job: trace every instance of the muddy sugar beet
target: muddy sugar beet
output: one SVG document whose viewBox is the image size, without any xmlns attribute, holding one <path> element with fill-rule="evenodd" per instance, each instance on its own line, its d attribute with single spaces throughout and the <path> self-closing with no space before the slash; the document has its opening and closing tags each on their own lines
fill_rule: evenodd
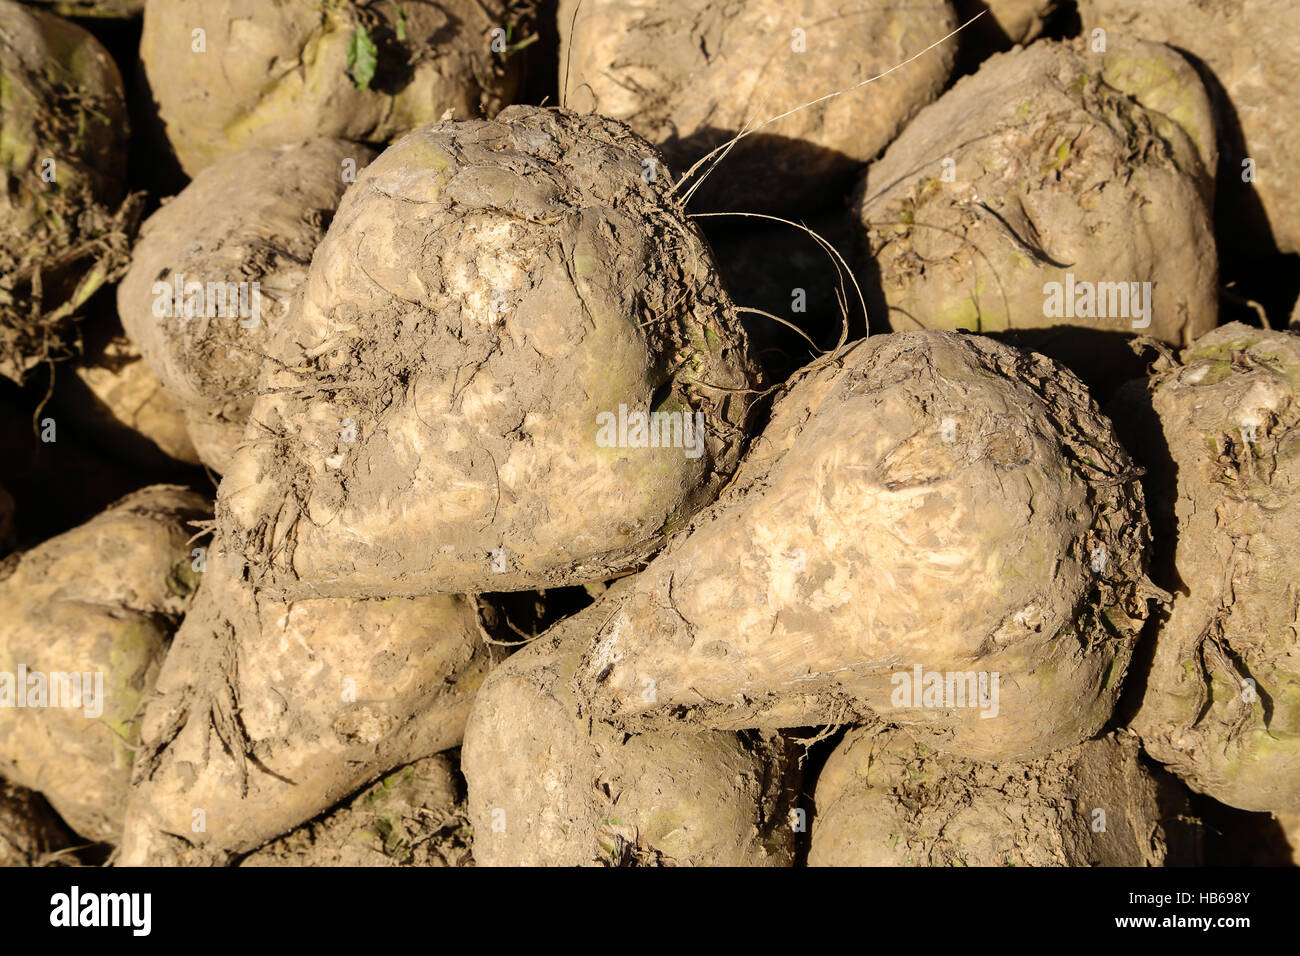
<svg viewBox="0 0 1300 956">
<path fill-rule="evenodd" d="M 631 736 L 582 718 L 571 682 L 590 630 L 606 618 L 628 583 L 619 581 L 602 600 L 557 625 L 494 672 L 477 696 L 466 731 L 461 763 L 468 785 L 468 814 L 473 828 L 475 861 L 486 866 L 676 865 L 791 866 L 794 834 L 788 823 L 791 800 L 798 789 L 798 768 L 789 743 L 779 735 L 752 735 L 678 727 Z"/>
<path fill-rule="evenodd" d="M 1111 409 L 1150 469 L 1151 497 L 1162 505 L 1151 514 L 1165 549 L 1157 578 L 1175 593 L 1169 614 L 1159 624 L 1141 706 L 1132 723 L 1148 752 L 1199 790 L 1233 807 L 1279 813 L 1300 813 L 1300 664 L 1297 660 L 1296 607 L 1296 529 L 1300 522 L 1296 493 L 1300 475 L 1300 335 L 1254 329 L 1235 322 L 1207 334 L 1182 354 L 1180 363 L 1117 398 Z"/>
<path fill-rule="evenodd" d="M 300 301 L 275 349 L 281 363 L 267 363 L 248 426 L 219 493 L 219 521 L 227 541 L 246 558 L 254 585 L 290 596 L 376 596 L 519 589 L 604 580 L 643 561 L 717 493 L 740 459 L 757 374 L 733 305 L 720 285 L 710 251 L 664 183 L 643 178 L 643 160 L 658 156 L 650 145 L 613 120 L 513 106 L 493 121 L 434 124 L 404 137 L 366 168 L 346 195 L 314 258 Z M 668 428 L 668 443 L 607 442 L 622 405 Z"/>
<path fill-rule="evenodd" d="M 116 842 L 122 828 L 134 749 L 139 743 L 141 702 L 151 694 L 171 637 L 191 601 L 198 577 L 192 566 L 192 521 L 209 518 L 208 501 L 176 486 L 154 486 L 132 494 L 92 520 L 27 551 L 0 570 L 0 750 L 0 771 L 8 780 L 41 791 L 72 828 L 91 841 Z"/>
<path fill-rule="evenodd" d="M 1136 473 L 1110 427 L 1077 379 L 1048 359 L 973 336 L 919 331 L 871 338 L 803 373 L 777 405 L 726 495 L 652 563 L 594 632 L 576 676 L 588 715 L 626 729 L 661 727 L 771 728 L 847 722 L 879 714 L 939 749 L 978 759 L 1019 758 L 1074 744 L 1098 732 L 1110 714 L 1154 588 L 1145 578 L 1149 535 Z"/>
<path fill-rule="evenodd" d="M 1212 77 L 1226 202 L 1221 205 L 1220 225 L 1230 231 L 1234 242 L 1266 243 L 1270 237 L 1283 252 L 1300 252 L 1300 194 L 1294 187 L 1300 168 L 1294 143 L 1294 126 L 1290 119 L 1300 107 L 1300 60 L 1296 56 L 1294 38 L 1300 31 L 1300 7 L 1289 0 L 1225 0 L 1213 4 L 1192 0 L 1150 0 L 1139 5 L 1118 0 L 1082 0 L 1078 8 L 1086 36 L 1102 30 L 1108 41 L 1132 36 L 1168 44 L 1195 57 L 1205 75 Z"/>
<path fill-rule="evenodd" d="M 1200 832 L 1186 823 L 1187 797 L 1171 776 L 1141 762 L 1138 740 L 1129 734 L 1111 734 L 1031 761 L 989 764 L 938 754 L 899 732 L 857 728 L 846 733 L 818 777 L 809 866 L 1141 866 L 1184 865 L 1198 858 Z"/>
<path fill-rule="evenodd" d="M 1070 366 L 1088 381 L 1111 378 L 1118 360 L 1129 358 L 1121 337 L 1142 334 L 1183 346 L 1214 325 L 1217 311 L 1216 256 L 1210 213 L 1217 151 L 1210 101 L 1192 65 L 1170 47 L 1115 36 L 1103 54 L 1085 44 L 1043 41 L 993 57 L 921 112 L 867 171 L 854 204 L 869 257 L 863 264 L 869 289 L 879 278 L 879 314 L 895 330 L 926 327 L 1009 334 Z M 1141 371 L 1140 367 L 1120 375 L 1117 385 Z"/>
<path fill-rule="evenodd" d="M 143 224 L 130 267 L 117 292 L 118 313 L 126 331 L 169 394 L 183 410 L 191 440 L 204 463 L 219 473 L 226 470 L 247 422 L 262 361 L 268 356 L 273 333 L 284 318 L 288 303 L 305 282 L 311 257 L 349 184 L 375 154 L 366 147 L 336 139 L 322 138 L 299 144 L 242 151 L 214 162 Z"/>
<path fill-rule="evenodd" d="M 254 592 L 243 580 L 241 567 L 216 550 L 209 557 L 196 602 L 176 637 L 143 718 L 119 861 L 122 865 L 211 865 L 227 863 L 310 820 L 391 769 L 459 744 L 473 697 L 497 654 L 481 640 L 473 603 L 457 595 L 367 600 L 321 599 L 284 603 Z"/>
<path fill-rule="evenodd" d="M 153 0 L 146 5 L 139 57 L 168 140 L 185 171 L 192 176 L 224 154 L 255 147 L 272 147 L 322 136 L 384 143 L 451 110 L 461 118 L 494 113 L 512 94 L 518 82 L 519 59 L 492 50 L 492 30 L 519 30 L 518 14 L 531 4 L 491 0 L 421 0 L 321 3 L 309 0 Z"/>
</svg>

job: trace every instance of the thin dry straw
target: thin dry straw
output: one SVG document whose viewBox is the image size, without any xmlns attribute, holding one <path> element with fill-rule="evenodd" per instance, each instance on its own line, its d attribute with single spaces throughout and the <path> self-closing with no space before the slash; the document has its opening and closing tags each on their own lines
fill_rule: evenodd
<svg viewBox="0 0 1300 956">
<path fill-rule="evenodd" d="M 560 94 L 560 108 L 567 108 L 567 92 L 576 25 L 576 21 L 582 5 L 582 0 L 580 0 L 575 7 L 570 26 L 568 47 L 565 59 L 565 72 L 563 84 Z"/>
<path fill-rule="evenodd" d="M 738 312 L 758 315 L 770 319 L 792 330 L 802 337 L 814 350 L 813 355 L 816 356 L 820 347 L 803 329 L 793 323 L 773 314 L 760 309 L 736 305 Z"/>
<path fill-rule="evenodd" d="M 800 229 L 808 234 L 821 246 L 837 269 L 840 286 L 838 296 L 841 304 L 842 318 L 841 338 L 833 352 L 842 347 L 848 339 L 848 318 L 844 292 L 844 279 L 846 275 L 853 284 L 863 315 L 866 332 L 870 335 L 869 318 L 864 297 L 857 279 L 840 253 L 830 242 L 806 225 L 776 216 L 758 213 L 742 212 L 693 213 L 691 218 L 699 218 L 725 216 L 735 216 L 764 219 L 782 223 Z M 802 330 L 790 325 L 802 334 Z M 777 318 L 784 324 L 791 324 Z M 758 312 L 750 308 L 751 312 Z"/>
</svg>

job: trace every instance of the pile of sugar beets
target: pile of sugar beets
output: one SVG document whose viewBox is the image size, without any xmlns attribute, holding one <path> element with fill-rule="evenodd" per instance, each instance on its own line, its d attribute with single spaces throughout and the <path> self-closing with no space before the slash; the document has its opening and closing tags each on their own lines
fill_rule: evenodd
<svg viewBox="0 0 1300 956">
<path fill-rule="evenodd" d="M 1289 0 L 987 0 L 96 0 L 0 3 L 0 863 L 23 865 L 1166 865 L 1288 862 L 1300 848 L 1300 342 L 1300 159 L 1285 134 L 1300 108 L 1300 6 Z"/>
</svg>

